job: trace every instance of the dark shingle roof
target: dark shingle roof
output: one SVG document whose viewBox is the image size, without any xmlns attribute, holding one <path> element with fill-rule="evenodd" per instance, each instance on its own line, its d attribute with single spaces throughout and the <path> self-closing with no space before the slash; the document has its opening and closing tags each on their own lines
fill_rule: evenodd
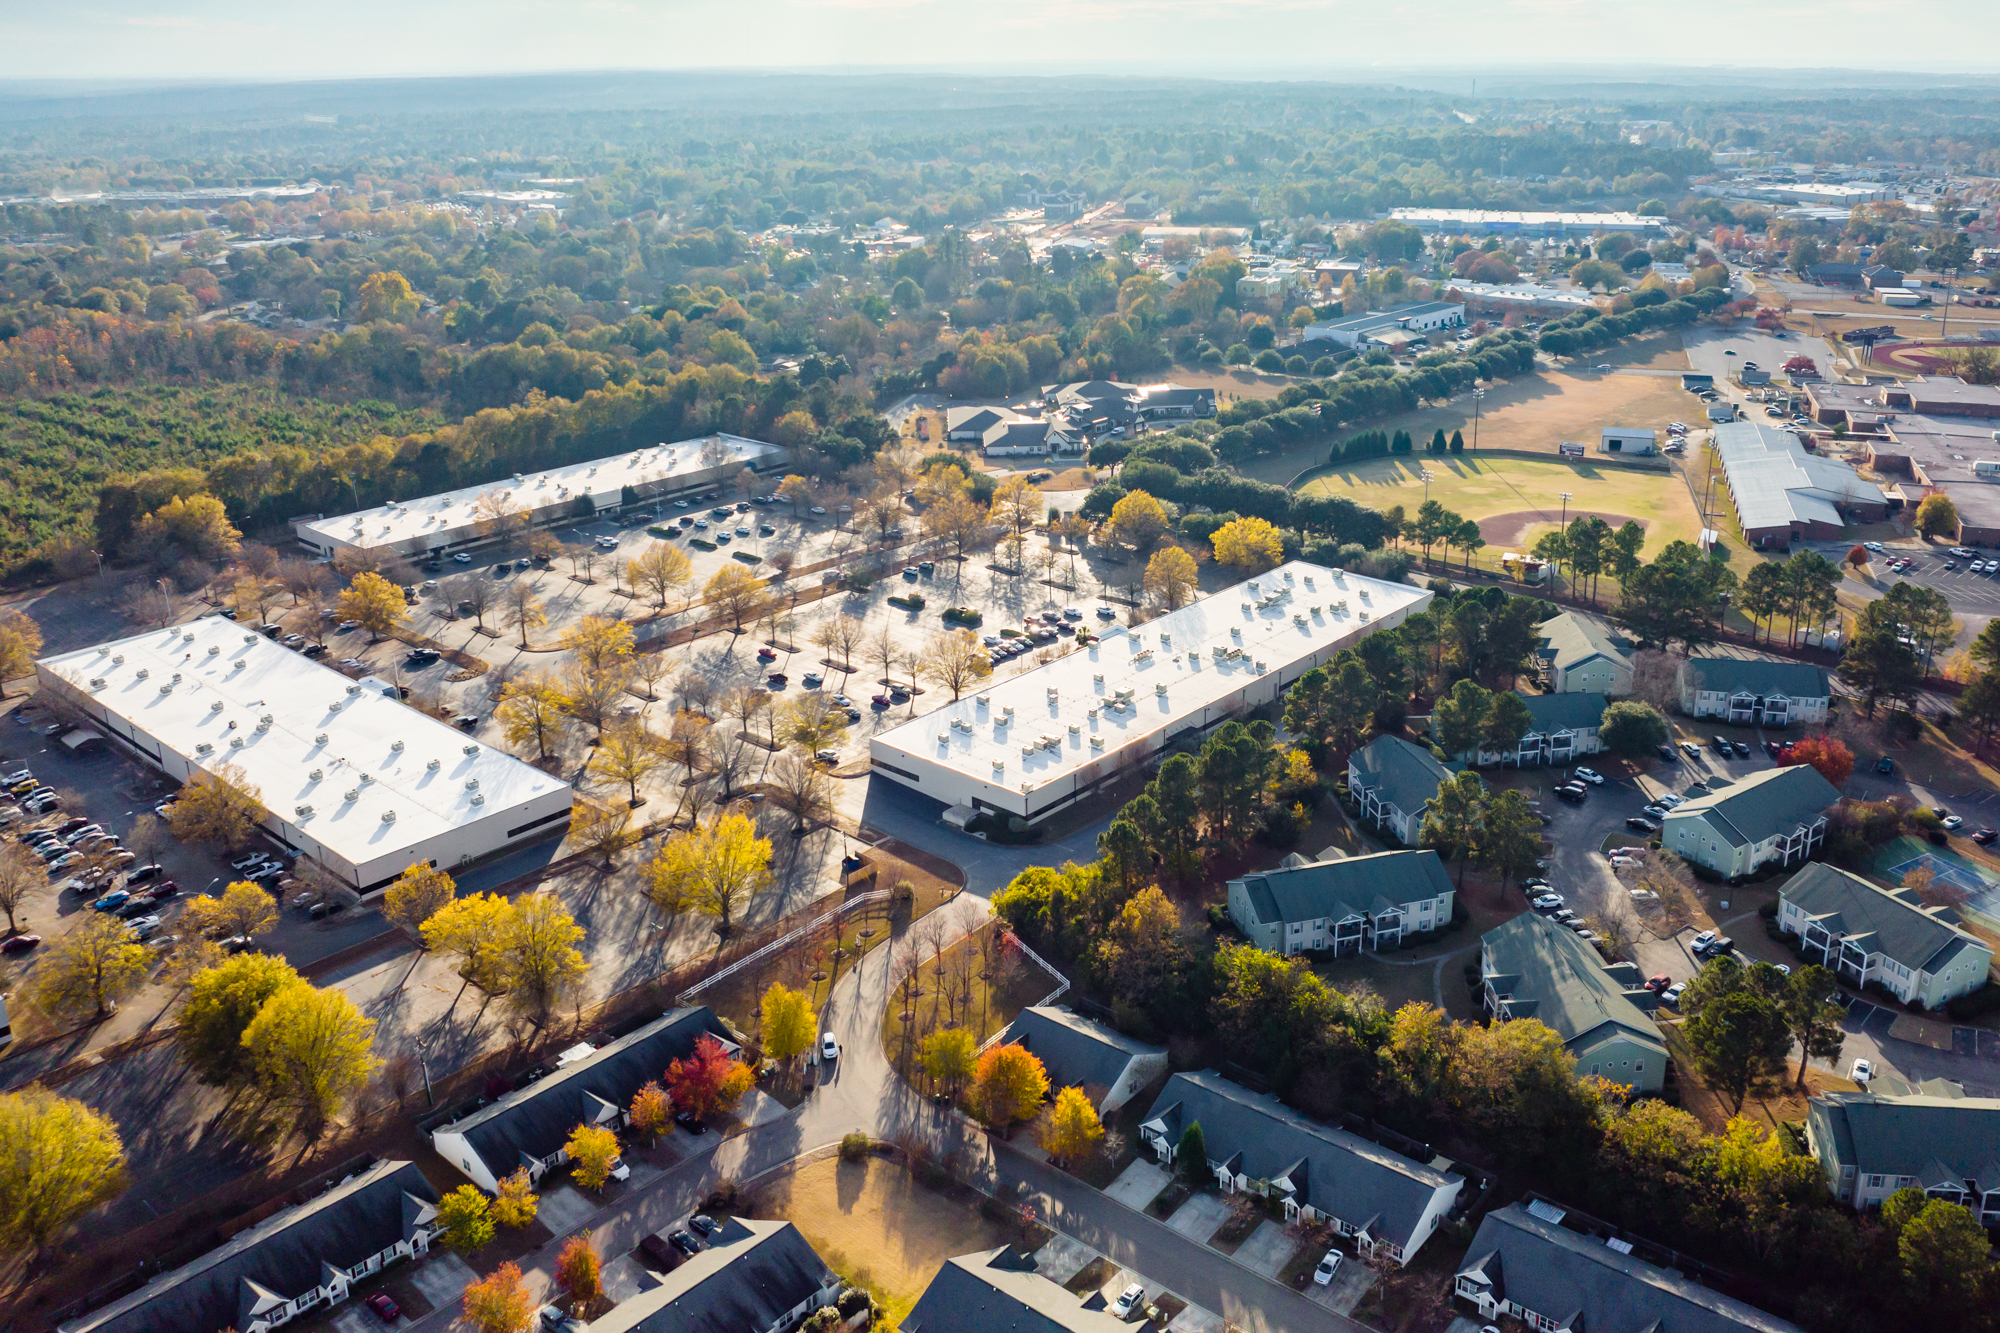
<svg viewBox="0 0 2000 1333">
<path fill-rule="evenodd" d="M 1070 1086 L 1112 1088 L 1136 1056 L 1165 1054 L 1163 1049 L 1135 1041 L 1103 1025 L 1078 1016 L 1065 1007 L 1032 1006 L 1023 1010 L 1006 1030 L 1001 1040 L 1020 1044 L 1044 1063 L 1052 1090 Z"/>
<path fill-rule="evenodd" d="M 1351 759 L 1364 787 L 1377 791 L 1381 798 L 1412 816 L 1435 796 L 1440 784 L 1452 776 L 1452 770 L 1430 752 L 1398 737 L 1383 735 L 1354 753 Z"/>
<path fill-rule="evenodd" d="M 537 1159 L 548 1157 L 563 1145 L 579 1122 L 595 1118 L 592 1096 L 618 1108 L 626 1107 L 639 1088 L 649 1081 L 663 1081 L 668 1063 L 689 1056 L 702 1034 L 733 1042 L 726 1029 L 707 1007 L 682 1008 L 509 1095 L 473 1116 L 444 1128 L 461 1133 L 497 1179 L 515 1170 L 524 1154 Z"/>
<path fill-rule="evenodd" d="M 1663 1062 L 1667 1051 L 1656 1025 L 1627 992 L 1627 986 L 1610 971 L 1594 947 L 1573 932 L 1537 914 L 1524 912 L 1481 936 L 1489 969 L 1484 976 L 1497 994 L 1513 996 L 1506 1004 L 1509 1018 L 1536 1019 L 1555 1031 L 1567 1044 L 1588 1047 L 1614 1034 L 1658 1048 Z"/>
<path fill-rule="evenodd" d="M 345 1270 L 411 1236 L 438 1196 L 415 1163 L 386 1160 L 303 1205 L 288 1209 L 236 1234 L 224 1244 L 180 1268 L 152 1280 L 144 1288 L 65 1326 L 69 1333 L 191 1333 L 245 1326 L 245 1297 L 259 1287 L 287 1301 L 321 1286 L 323 1263 Z"/>
<path fill-rule="evenodd" d="M 1779 694 L 1794 700 L 1830 697 L 1829 677 L 1825 668 L 1813 664 L 1724 657 L 1702 657 L 1689 660 L 1683 670 L 1694 670 L 1699 676 L 1699 689 L 1730 694 L 1742 692 L 1765 696 Z"/>
<path fill-rule="evenodd" d="M 1985 947 L 1949 919 L 1950 908 L 1927 908 L 1909 891 L 1888 891 L 1833 866 L 1817 862 L 1810 864 L 1783 887 L 1780 897 L 1795 904 L 1811 918 L 1822 920 L 1837 933 L 1855 940 L 1872 953 L 1880 953 L 1913 970 L 1935 971 L 1967 947 Z"/>
<path fill-rule="evenodd" d="M 1145 1116 L 1144 1123 L 1163 1122 L 1169 1143 L 1175 1143 L 1189 1124 L 1200 1122 L 1209 1157 L 1231 1163 L 1234 1171 L 1258 1180 L 1290 1175 L 1296 1185 L 1301 1166 L 1306 1177 L 1299 1200 L 1356 1224 L 1368 1225 L 1373 1234 L 1408 1249 L 1424 1238 L 1413 1233 L 1439 1190 L 1457 1190 L 1463 1180 L 1340 1129 L 1307 1118 L 1270 1096 L 1259 1096 L 1211 1071 L 1175 1074 Z"/>
<path fill-rule="evenodd" d="M 1354 913 L 1377 913 L 1412 902 L 1438 898 L 1453 891 L 1451 879 L 1434 851 L 1426 849 L 1387 852 L 1247 874 L 1241 880 L 1260 921 L 1266 923 L 1327 918 L 1338 920 Z"/>
<path fill-rule="evenodd" d="M 1567 729 L 1574 730 L 1598 729 L 1610 701 L 1606 695 L 1593 692 L 1577 692 L 1537 695 L 1517 693 L 1534 721 L 1530 731 L 1544 733 Z"/>
<path fill-rule="evenodd" d="M 624 1302 L 589 1325 L 590 1333 L 740 1333 L 767 1328 L 827 1284 L 831 1271 L 791 1222 L 729 1218 L 709 1237 L 706 1248 L 663 1277 L 662 1284 Z"/>
<path fill-rule="evenodd" d="M 952 1257 L 940 1268 L 901 1325 L 905 1333 L 1127 1333 L 1129 1326 L 1110 1315 L 1093 1294 L 1082 1298 L 1036 1272 L 1033 1259 L 1005 1247 L 997 1250 Z"/>
<path fill-rule="evenodd" d="M 1536 631 L 1542 640 L 1539 656 L 1559 668 L 1566 669 L 1600 656 L 1625 667 L 1631 666 L 1632 643 L 1596 619 L 1574 612 L 1564 612 L 1542 622 Z"/>
<path fill-rule="evenodd" d="M 1788 1322 L 1606 1245 L 1603 1240 L 1536 1218 L 1517 1202 L 1487 1215 L 1476 1234 L 1460 1275 L 1479 1274 L 1492 1282 L 1497 1295 L 1570 1327 L 1610 1333 L 1740 1333 L 1798 1333 Z"/>
<path fill-rule="evenodd" d="M 1811 1099 L 1807 1111 L 1816 1143 L 1831 1142 L 1838 1163 L 1870 1173 L 1919 1176 L 1941 1165 L 1951 1180 L 1975 1182 L 1982 1191 L 2000 1187 L 2000 1099 L 1918 1095 L 1899 1097 L 1866 1092 L 1830 1092 Z"/>
</svg>

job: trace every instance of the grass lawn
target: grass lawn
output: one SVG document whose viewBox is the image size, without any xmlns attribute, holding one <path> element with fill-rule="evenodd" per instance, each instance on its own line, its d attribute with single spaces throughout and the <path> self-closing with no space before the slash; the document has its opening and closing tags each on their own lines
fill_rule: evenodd
<svg viewBox="0 0 2000 1333">
<path fill-rule="evenodd" d="M 962 1199 L 919 1183 L 910 1172 L 894 1162 L 872 1156 L 858 1163 L 832 1159 L 807 1165 L 762 1188 L 746 1215 L 791 1220 L 828 1265 L 852 1282 L 877 1293 L 900 1320 L 949 1257 L 1019 1241 L 1019 1227 L 983 1217 L 975 1195 Z"/>
<path fill-rule="evenodd" d="M 1824 1069 L 1807 1068 L 1804 1094 L 1794 1091 L 1797 1065 L 1788 1061 L 1785 1079 L 1763 1090 L 1766 1096 L 1753 1089 L 1739 1112 L 1733 1110 L 1730 1098 L 1704 1085 L 1694 1067 L 1692 1050 L 1681 1023 L 1664 1023 L 1660 1025 L 1679 1074 L 1682 1108 L 1699 1119 L 1710 1132 L 1721 1133 L 1736 1114 L 1742 1115 L 1767 1133 L 1776 1132 L 1781 1123 L 1802 1123 L 1806 1117 L 1806 1098 L 1827 1091 L 1859 1091 L 1859 1086 Z"/>
<path fill-rule="evenodd" d="M 1441 457 L 1417 455 L 1373 459 L 1324 472 L 1303 486 L 1305 491 L 1346 497 L 1378 511 L 1399 504 L 1413 517 L 1427 494 L 1422 472 L 1432 472 L 1428 495 L 1456 513 L 1479 522 L 1488 546 L 1475 557 L 1475 563 L 1493 568 L 1502 550 L 1527 551 L 1542 532 L 1559 526 L 1565 511 L 1558 495 L 1569 492 L 1568 517 L 1596 513 L 1616 527 L 1628 519 L 1638 520 L 1648 533 L 1643 557 L 1649 559 L 1670 540 L 1697 540 L 1701 525 L 1686 486 L 1677 475 L 1600 466 L 1592 462 L 1478 456 L 1469 452 Z"/>
</svg>

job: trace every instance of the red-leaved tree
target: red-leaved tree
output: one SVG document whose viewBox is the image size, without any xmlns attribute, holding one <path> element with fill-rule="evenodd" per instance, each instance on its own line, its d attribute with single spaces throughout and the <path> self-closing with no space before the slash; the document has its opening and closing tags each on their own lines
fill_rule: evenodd
<svg viewBox="0 0 2000 1333">
<path fill-rule="evenodd" d="M 1794 764 L 1808 764 L 1815 768 L 1828 782 L 1837 788 L 1842 787 L 1851 775 L 1854 767 L 1854 757 L 1848 747 L 1837 738 L 1821 735 L 1811 735 L 1791 744 L 1786 753 L 1787 760 Z"/>
<path fill-rule="evenodd" d="M 704 1117 L 716 1111 L 732 1109 L 751 1085 L 751 1075 L 747 1066 L 732 1058 L 712 1035 L 704 1035 L 697 1043 L 695 1050 L 688 1058 L 672 1061 L 666 1072 L 668 1089 L 674 1107 Z"/>
<path fill-rule="evenodd" d="M 568 1238 L 559 1253 L 554 1276 L 556 1282 L 573 1301 L 580 1305 L 587 1305 L 603 1294 L 601 1275 L 602 1265 L 601 1257 L 588 1236 L 580 1234 Z"/>
</svg>

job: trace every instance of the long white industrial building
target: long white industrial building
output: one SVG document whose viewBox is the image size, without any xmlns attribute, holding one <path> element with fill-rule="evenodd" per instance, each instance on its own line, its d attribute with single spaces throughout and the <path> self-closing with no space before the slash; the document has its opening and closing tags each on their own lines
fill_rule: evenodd
<svg viewBox="0 0 2000 1333">
<path fill-rule="evenodd" d="M 873 772 L 954 807 L 1041 819 L 1069 805 L 1189 732 L 1198 734 L 1247 709 L 1268 702 L 1304 674 L 1378 629 L 1394 627 L 1433 600 L 1428 591 L 1295 561 L 1135 628 L 1112 627 L 1097 642 L 873 737 L 870 743 Z"/>
<path fill-rule="evenodd" d="M 790 457 L 786 448 L 734 435 L 717 434 L 471 486 L 415 500 L 398 501 L 346 515 L 293 519 L 292 527 L 301 544 L 322 557 L 352 550 L 409 557 L 456 552 L 495 538 L 496 517 L 506 515 L 500 526 L 517 530 L 523 516 L 534 526 L 597 516 L 630 502 L 645 501 L 727 482 L 747 467 L 760 473 L 781 467 Z"/>
<path fill-rule="evenodd" d="M 92 720 L 105 735 L 179 782 L 229 763 L 241 768 L 268 811 L 263 825 L 290 847 L 317 860 L 364 895 L 384 885 L 416 861 L 450 869 L 558 830 L 570 814 L 571 786 L 408 706 L 379 680 L 353 681 L 219 615 L 44 659 L 35 665 L 42 690 Z"/>
</svg>

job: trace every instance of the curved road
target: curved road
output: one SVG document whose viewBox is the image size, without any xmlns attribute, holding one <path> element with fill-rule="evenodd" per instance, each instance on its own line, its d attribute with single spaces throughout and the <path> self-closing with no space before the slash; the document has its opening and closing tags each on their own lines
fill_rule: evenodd
<svg viewBox="0 0 2000 1333">
<path fill-rule="evenodd" d="M 990 1194 L 1026 1202 L 1042 1221 L 1251 1333 L 1367 1333 L 1366 1326 L 1346 1319 L 1067 1175 L 935 1107 L 896 1076 L 880 1046 L 879 1033 L 890 995 L 893 956 L 910 946 L 900 939 L 871 952 L 834 988 L 822 1021 L 841 1040 L 842 1056 L 798 1109 L 692 1156 L 593 1217 L 584 1227 L 607 1259 L 633 1251 L 644 1236 L 682 1223 L 722 1177 L 745 1182 L 858 1130 L 889 1141 L 920 1135 L 938 1152 L 959 1151 L 971 1181 Z M 532 1290 L 547 1292 L 560 1238 L 520 1262 Z M 987 918 L 986 903 L 970 893 L 947 906 L 957 938 Z M 457 1302 L 410 1325 L 423 1333 L 443 1333 L 454 1326 Z"/>
</svg>

